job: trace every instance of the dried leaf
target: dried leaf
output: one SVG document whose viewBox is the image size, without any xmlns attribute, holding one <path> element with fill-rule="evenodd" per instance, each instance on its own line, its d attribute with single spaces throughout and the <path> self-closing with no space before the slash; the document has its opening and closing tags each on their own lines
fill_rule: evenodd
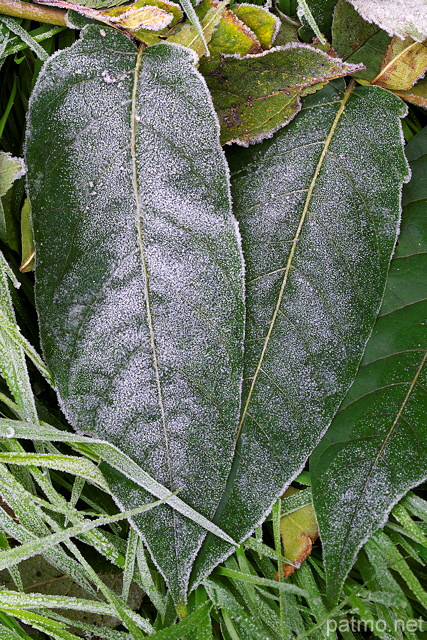
<svg viewBox="0 0 427 640">
<path fill-rule="evenodd" d="M 416 83 L 412 88 L 406 91 L 396 91 L 396 94 L 405 100 L 417 106 L 427 108 L 427 79 L 424 78 Z"/>
<path fill-rule="evenodd" d="M 403 40 L 395 35 L 388 47 L 379 74 L 372 80 L 372 84 L 376 84 L 393 91 L 408 90 L 416 83 L 419 78 L 425 74 L 427 67 L 427 40 L 422 43 L 415 41 L 409 37 Z"/>
</svg>

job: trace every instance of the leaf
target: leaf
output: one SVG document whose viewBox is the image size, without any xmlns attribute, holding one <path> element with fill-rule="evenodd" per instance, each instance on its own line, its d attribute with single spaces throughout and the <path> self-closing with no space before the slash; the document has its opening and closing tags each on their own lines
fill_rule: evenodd
<svg viewBox="0 0 427 640">
<path fill-rule="evenodd" d="M 100 13 L 111 21 L 111 23 L 133 32 L 134 37 L 143 40 L 147 30 L 149 31 L 157 31 L 156 35 L 164 34 L 167 30 L 166 27 L 172 27 L 182 19 L 183 15 L 180 6 L 170 0 L 138 0 L 133 4 L 102 11 Z"/>
<path fill-rule="evenodd" d="M 170 0 L 139 0 L 129 5 L 101 10 L 96 10 L 89 7 L 75 3 L 71 0 L 43 0 L 43 4 L 59 7 L 75 11 L 91 19 L 102 22 L 108 25 L 130 31 L 135 38 L 144 41 L 148 30 L 148 35 L 154 30 L 157 35 L 165 33 L 167 27 L 176 24 L 182 17 L 182 12 L 178 5 Z M 72 18 L 70 25 L 74 28 L 74 23 Z"/>
<path fill-rule="evenodd" d="M 396 92 L 396 94 L 405 100 L 417 106 L 427 108 L 427 79 L 422 79 L 415 84 L 410 90 L 403 91 L 401 90 Z"/>
<path fill-rule="evenodd" d="M 195 51 L 199 58 L 205 53 L 205 45 L 199 36 L 196 28 L 191 24 L 185 24 L 176 34 L 168 37 L 167 41 L 189 47 Z M 223 0 L 225 1 L 211 7 L 200 21 L 200 25 L 204 35 L 206 43 L 209 43 L 216 28 L 225 10 L 228 0 Z"/>
<path fill-rule="evenodd" d="M 232 460 L 240 397 L 243 326 L 243 266 L 236 223 L 231 215 L 227 170 L 218 138 L 218 124 L 204 81 L 194 67 L 194 54 L 176 45 L 163 44 L 137 50 L 128 38 L 116 31 L 90 26 L 83 29 L 84 39 L 50 59 L 41 73 L 33 93 L 27 132 L 28 183 L 37 255 L 36 294 L 43 348 L 65 413 L 76 430 L 98 435 L 121 448 L 145 472 L 172 491 L 180 490 L 179 497 L 210 520 L 221 497 Z M 206 532 L 165 505 L 154 516 L 135 519 L 176 600 L 184 598 L 192 560 Z M 130 509 L 151 499 L 149 494 L 120 474 L 114 475 L 122 505 Z"/>
<path fill-rule="evenodd" d="M 381 312 L 369 342 L 357 376 L 339 412 L 321 443 L 312 456 L 310 464 L 314 502 L 322 538 L 329 599 L 335 600 L 358 551 L 374 530 L 383 525 L 391 508 L 406 492 L 424 479 L 427 474 L 426 444 L 427 438 L 425 415 L 427 407 L 426 383 L 427 335 L 426 325 L 427 297 L 426 260 L 427 236 L 424 223 L 427 198 L 427 190 L 418 195 L 417 185 L 422 185 L 427 167 L 427 137 L 425 128 L 407 147 L 412 170 L 412 180 L 404 189 L 405 207 L 402 228 L 395 256 L 392 262 Z M 411 156 L 411 148 L 419 154 L 418 139 L 423 144 L 423 155 L 414 160 Z"/>
<path fill-rule="evenodd" d="M 246 150 L 232 148 L 228 156 L 232 174 L 232 193 L 236 216 L 239 221 L 246 264 L 247 314 L 243 401 L 235 461 L 214 522 L 241 541 L 261 522 L 277 498 L 302 469 L 306 459 L 327 428 L 352 381 L 381 303 L 387 271 L 399 224 L 401 183 L 407 178 L 407 167 L 402 148 L 400 121 L 405 112 L 404 106 L 395 96 L 377 87 L 344 87 L 344 81 L 338 81 L 306 99 L 301 114 L 270 140 Z M 192 584 L 196 584 L 232 549 L 208 535 L 196 561 Z"/>
<path fill-rule="evenodd" d="M 366 21 L 373 22 L 392 35 L 396 35 L 403 39 L 409 36 L 420 42 L 424 41 L 427 37 L 427 14 L 424 0 L 349 0 Z"/>
<path fill-rule="evenodd" d="M 26 198 L 21 213 L 21 233 L 22 253 L 22 257 L 20 269 L 21 272 L 28 272 L 34 270 L 34 262 L 35 256 L 34 243 L 31 219 L 31 207 L 29 198 Z"/>
<path fill-rule="evenodd" d="M 279 19 L 264 8 L 250 4 L 244 3 L 242 4 L 234 4 L 231 9 L 234 14 L 248 26 L 258 39 L 264 49 L 271 48 L 281 24 Z"/>
<path fill-rule="evenodd" d="M 230 54 L 236 54 L 245 55 L 249 53 L 258 53 L 262 51 L 262 46 L 256 36 L 250 28 L 230 10 L 225 10 L 221 17 L 221 19 L 213 34 L 209 44 L 209 50 L 211 57 L 217 53 Z M 218 6 L 217 0 L 203 0 L 196 9 L 199 19 L 203 19 L 207 12 L 212 8 Z"/>
<path fill-rule="evenodd" d="M 9 228 L 10 224 L 5 214 L 1 198 L 5 196 L 15 181 L 24 175 L 25 169 L 22 159 L 13 157 L 10 153 L 0 151 L 0 238 L 7 243 L 9 238 L 10 232 Z"/>
<path fill-rule="evenodd" d="M 353 75 L 363 85 L 375 78 L 381 70 L 382 62 L 392 37 L 385 31 L 363 19 L 350 2 L 346 0 L 338 0 L 334 13 L 332 28 L 332 47 L 343 60 L 352 63 L 363 63 L 366 68 Z"/>
<path fill-rule="evenodd" d="M 420 77 L 424 76 L 427 68 L 427 40 L 423 43 L 417 42 L 409 37 L 402 40 L 395 36 L 387 49 L 380 72 L 372 81 L 372 83 L 394 91 L 407 90 L 411 88 Z"/>
<path fill-rule="evenodd" d="M 243 59 L 238 56 L 225 56 L 202 60 L 199 68 L 205 77 L 221 124 L 221 144 L 235 143 L 246 146 L 251 142 L 258 142 L 271 135 L 278 129 L 290 121 L 300 109 L 300 96 L 305 89 L 314 85 L 319 88 L 327 81 L 353 72 L 361 68 L 346 64 L 304 44 L 291 44 L 281 47 L 275 47 L 260 55 L 248 56 Z"/>
<path fill-rule="evenodd" d="M 298 569 L 302 563 L 312 551 L 313 542 L 318 538 L 318 526 L 312 503 L 296 510 L 289 514 L 283 515 L 280 520 L 280 528 L 281 536 L 284 548 L 284 556 L 293 564 L 284 563 L 282 569 L 284 577 L 289 577 L 294 571 L 296 566 Z M 291 488 L 285 492 L 285 498 L 290 495 L 299 493 L 297 489 Z"/>
</svg>

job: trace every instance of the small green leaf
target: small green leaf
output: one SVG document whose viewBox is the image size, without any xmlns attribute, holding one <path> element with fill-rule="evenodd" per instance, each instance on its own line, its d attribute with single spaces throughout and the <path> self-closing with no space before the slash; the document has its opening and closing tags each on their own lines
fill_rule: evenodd
<svg viewBox="0 0 427 640">
<path fill-rule="evenodd" d="M 312 456 L 310 466 L 313 483 L 313 497 L 322 539 L 329 597 L 335 601 L 358 550 L 369 536 L 384 523 L 391 508 L 409 490 L 427 477 L 426 387 L 427 379 L 427 303 L 427 237 L 425 225 L 427 190 L 423 188 L 427 166 L 426 128 L 407 146 L 412 172 L 412 180 L 404 189 L 405 208 L 399 243 L 391 266 L 381 312 L 365 351 L 359 372 L 340 410 L 324 438 Z M 422 145 L 424 155 L 419 156 Z"/>
<path fill-rule="evenodd" d="M 20 269 L 21 272 L 28 272 L 34 270 L 35 256 L 34 241 L 32 228 L 31 215 L 31 205 L 28 196 L 25 200 L 21 213 L 21 253 L 22 257 Z"/>
<path fill-rule="evenodd" d="M 283 47 L 276 47 L 260 55 L 250 56 L 243 59 L 238 56 L 219 56 L 201 60 L 200 69 L 207 81 L 221 125 L 221 144 L 237 143 L 246 146 L 251 142 L 258 142 L 271 135 L 278 129 L 290 121 L 301 108 L 300 97 L 304 90 L 316 84 L 316 90 L 329 80 L 357 71 L 360 67 L 349 65 L 305 44 L 289 44 Z"/>
</svg>

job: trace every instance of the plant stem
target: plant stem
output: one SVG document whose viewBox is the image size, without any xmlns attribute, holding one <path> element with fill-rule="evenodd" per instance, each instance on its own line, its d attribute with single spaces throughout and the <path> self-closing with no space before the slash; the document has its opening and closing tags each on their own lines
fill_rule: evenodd
<svg viewBox="0 0 427 640">
<path fill-rule="evenodd" d="M 19 0 L 0 0 L 0 14 L 1 14 L 48 23 L 60 26 L 67 26 L 66 19 L 65 21 L 66 12 L 60 9 L 26 3 Z"/>
</svg>

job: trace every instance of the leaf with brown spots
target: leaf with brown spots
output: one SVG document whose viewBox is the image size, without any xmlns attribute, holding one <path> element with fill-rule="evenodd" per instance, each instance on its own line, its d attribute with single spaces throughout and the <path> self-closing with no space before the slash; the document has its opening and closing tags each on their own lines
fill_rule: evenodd
<svg viewBox="0 0 427 640">
<path fill-rule="evenodd" d="M 284 563 L 282 569 L 284 577 L 287 577 L 293 573 L 296 566 L 298 568 L 311 552 L 314 541 L 318 538 L 318 527 L 315 512 L 312 504 L 311 504 L 294 511 L 281 517 L 280 524 L 280 528 L 284 550 L 284 557 L 293 564 Z M 298 492 L 295 488 L 290 488 L 285 493 L 285 497 Z"/>
<path fill-rule="evenodd" d="M 395 36 L 388 47 L 383 61 L 381 70 L 372 83 L 394 91 L 409 90 L 416 82 L 419 78 L 425 74 L 427 67 L 427 39 L 424 43 L 417 42 L 409 37 L 403 40 Z"/>
<path fill-rule="evenodd" d="M 221 144 L 237 143 L 244 146 L 271 136 L 275 131 L 289 122 L 300 109 L 300 97 L 308 92 L 308 88 L 317 90 L 330 80 L 358 71 L 362 67 L 347 64 L 305 44 L 289 44 L 283 47 L 276 47 L 259 55 L 250 55 L 244 58 L 237 56 L 215 56 L 201 61 L 200 70 L 205 77 L 221 124 Z"/>
</svg>

